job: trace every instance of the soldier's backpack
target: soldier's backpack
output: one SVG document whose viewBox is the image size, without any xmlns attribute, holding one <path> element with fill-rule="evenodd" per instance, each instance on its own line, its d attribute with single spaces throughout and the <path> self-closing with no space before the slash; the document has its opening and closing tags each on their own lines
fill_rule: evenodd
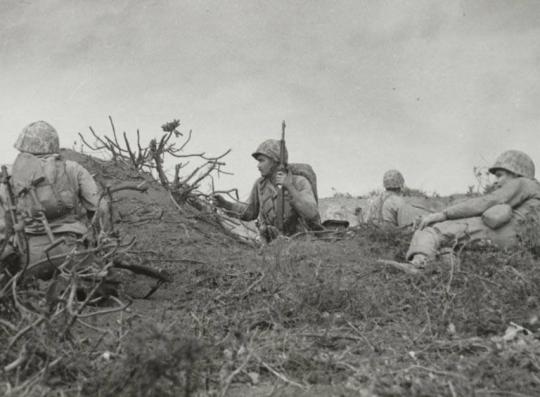
<svg viewBox="0 0 540 397">
<path fill-rule="evenodd" d="M 77 196 L 75 191 L 66 171 L 66 162 L 58 155 L 53 155 L 41 158 L 24 152 L 18 155 L 13 165 L 12 172 L 12 181 L 15 194 L 19 197 L 17 207 L 23 212 L 31 216 L 36 216 L 42 211 L 48 220 L 53 220 L 77 211 Z"/>
<path fill-rule="evenodd" d="M 315 198 L 318 204 L 318 200 L 317 179 L 316 174 L 311 165 L 304 163 L 290 163 L 287 167 L 290 172 L 294 175 L 299 175 L 305 177 L 309 181 L 313 191 Z"/>
</svg>

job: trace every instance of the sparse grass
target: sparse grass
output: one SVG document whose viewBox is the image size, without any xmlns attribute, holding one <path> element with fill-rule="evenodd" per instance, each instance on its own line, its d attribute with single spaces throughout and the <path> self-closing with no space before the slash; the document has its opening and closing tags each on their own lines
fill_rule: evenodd
<svg viewBox="0 0 540 397">
<path fill-rule="evenodd" d="M 383 396 L 484 395 L 509 391 L 523 395 L 537 395 L 540 390 L 539 334 L 533 320 L 540 300 L 540 269 L 533 255 L 525 251 L 502 252 L 487 246 L 471 246 L 462 252 L 460 263 L 438 263 L 422 276 L 414 277 L 374 264 L 382 252 L 389 258 L 400 259 L 410 235 L 406 232 L 388 230 L 366 225 L 346 240 L 330 243 L 313 240 L 297 241 L 277 241 L 261 250 L 258 255 L 221 266 L 198 267 L 196 272 L 185 274 L 187 284 L 194 282 L 190 303 L 184 306 L 182 327 L 163 333 L 134 331 L 134 336 L 127 345 L 125 357 L 116 368 L 140 374 L 125 395 L 157 395 L 164 390 L 184 390 L 186 368 L 193 367 L 191 385 L 204 395 L 234 395 L 240 385 L 253 388 L 262 383 L 278 383 L 308 395 L 324 386 Z M 532 334 L 520 334 L 506 340 L 501 337 L 511 322 L 530 327 Z M 172 378 L 162 375 L 174 371 L 179 386 L 169 386 Z M 195 359 L 186 360 L 186 346 L 197 346 L 189 350 Z M 137 354 L 129 353 L 131 344 L 138 347 Z M 153 376 L 150 368 L 160 368 Z M 111 371 L 118 376 L 123 372 Z"/>
<path fill-rule="evenodd" d="M 530 250 L 500 251 L 485 245 L 470 245 L 460 254 L 459 262 L 438 261 L 421 276 L 414 277 L 377 264 L 379 258 L 403 261 L 412 232 L 364 225 L 354 228 L 343 238 L 328 242 L 314 239 L 280 240 L 258 250 L 239 245 L 184 214 L 173 219 L 169 212 L 162 221 L 131 227 L 131 233 L 140 232 L 140 257 L 149 258 L 175 275 L 175 282 L 147 301 L 137 301 L 133 312 L 95 318 L 93 331 L 77 332 L 77 338 L 62 342 L 36 328 L 24 341 L 35 357 L 28 369 L 44 367 L 62 352 L 62 360 L 25 393 L 10 390 L 12 395 L 120 396 L 244 396 L 256 395 L 319 396 L 478 396 L 499 395 L 534 396 L 540 394 L 540 326 L 540 262 Z M 2 373 L 3 392 L 8 395 L 7 382 L 13 373 Z M 528 330 L 505 333 L 511 324 L 519 324 Z M 145 206 L 144 202 L 128 199 L 120 205 Z M 3 367 L 17 358 L 14 353 L 2 362 Z M 163 206 L 155 194 L 147 201 Z M 0 333 L 0 343 L 6 344 L 7 335 Z"/>
<path fill-rule="evenodd" d="M 402 260 L 411 233 L 365 225 L 355 229 L 343 240 L 328 242 L 313 240 L 279 240 L 257 252 L 250 251 L 221 258 L 219 262 L 183 268 L 181 285 L 182 291 L 167 309 L 174 317 L 163 314 L 159 320 L 146 319 L 123 324 L 124 333 L 110 340 L 110 356 L 88 354 L 88 348 L 83 345 L 74 350 L 82 359 L 71 359 L 48 378 L 47 387 L 83 384 L 82 395 L 111 396 L 195 396 L 247 395 L 266 383 L 283 385 L 282 395 L 331 395 L 331 390 L 380 396 L 485 395 L 510 391 L 524 395 L 537 395 L 540 390 L 539 333 L 534 321 L 540 300 L 540 267 L 533 254 L 525 250 L 503 252 L 486 245 L 471 245 L 462 252 L 459 263 L 438 262 L 422 276 L 413 277 L 376 264 L 378 257 Z M 520 324 L 532 332 L 505 339 L 500 338 L 511 323 Z"/>
</svg>

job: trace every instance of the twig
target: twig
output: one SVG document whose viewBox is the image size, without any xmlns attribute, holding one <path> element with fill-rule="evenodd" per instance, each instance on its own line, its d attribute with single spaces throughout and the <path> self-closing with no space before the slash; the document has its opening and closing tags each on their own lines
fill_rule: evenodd
<svg viewBox="0 0 540 397">
<path fill-rule="evenodd" d="M 95 316 L 100 315 L 108 314 L 116 312 L 123 311 L 130 306 L 132 302 L 130 300 L 128 303 L 124 304 L 121 306 L 116 308 L 108 309 L 103 310 L 89 313 L 81 314 L 76 317 L 80 318 L 86 318 Z M 115 299 L 115 298 L 111 296 L 111 299 Z"/>
<path fill-rule="evenodd" d="M 449 380 L 448 382 L 448 386 L 450 390 L 452 397 L 457 397 L 457 395 L 453 385 L 451 381 Z"/>
<path fill-rule="evenodd" d="M 222 390 L 220 394 L 221 397 L 225 397 L 232 382 L 237 375 L 244 370 L 244 369 L 248 364 L 250 360 L 253 355 L 253 350 L 249 349 L 248 353 L 246 357 L 243 361 L 240 366 L 239 366 L 229 375 L 225 381 L 225 385 Z"/>
<path fill-rule="evenodd" d="M 250 284 L 246 290 L 241 293 L 230 296 L 233 298 L 245 298 L 248 294 L 249 296 L 250 291 L 262 281 L 265 277 L 265 273 L 263 271 L 261 275 L 261 276 L 251 284 Z"/>
<path fill-rule="evenodd" d="M 26 355 L 26 345 L 24 345 L 17 359 L 10 363 L 5 366 L 4 367 L 4 372 L 8 372 L 17 368 L 23 363 Z"/>
<path fill-rule="evenodd" d="M 362 332 L 354 325 L 349 321 L 347 319 L 346 322 L 349 326 L 351 328 L 365 341 L 372 350 L 372 351 L 376 352 L 377 350 L 377 349 Z"/>
<path fill-rule="evenodd" d="M 462 374 L 446 371 L 430 368 L 424 366 L 418 365 L 413 365 L 407 368 L 400 370 L 394 372 L 407 372 L 410 370 L 416 369 L 426 371 L 435 374 L 443 376 L 450 376 L 460 378 L 466 380 L 468 380 L 468 378 Z"/>
<path fill-rule="evenodd" d="M 534 397 L 534 395 L 529 394 L 525 394 L 517 392 L 506 390 L 505 390 L 504 390 L 482 389 L 484 390 L 476 390 L 475 392 L 480 394 L 497 395 L 509 396 L 522 397 Z"/>
<path fill-rule="evenodd" d="M 45 316 L 40 316 L 38 319 L 31 324 L 19 331 L 13 338 L 8 345 L 6 349 L 6 351 L 10 350 L 11 347 L 16 343 L 18 339 L 24 335 L 32 329 L 40 324 L 45 320 Z"/>
<path fill-rule="evenodd" d="M 289 379 L 284 375 L 277 371 L 268 364 L 265 361 L 261 359 L 259 355 L 255 353 L 253 353 L 254 356 L 260 363 L 262 365 L 269 371 L 277 377 L 286 383 L 304 390 L 307 388 L 305 386 Z"/>
<path fill-rule="evenodd" d="M 112 267 L 113 263 L 108 263 L 103 269 L 105 276 L 103 276 L 86 297 L 86 298 L 77 310 L 75 314 L 66 326 L 63 333 L 63 337 L 65 337 L 77 319 L 93 297 L 96 292 L 103 284 L 105 280 L 106 275 L 108 274 L 108 270 Z"/>
</svg>

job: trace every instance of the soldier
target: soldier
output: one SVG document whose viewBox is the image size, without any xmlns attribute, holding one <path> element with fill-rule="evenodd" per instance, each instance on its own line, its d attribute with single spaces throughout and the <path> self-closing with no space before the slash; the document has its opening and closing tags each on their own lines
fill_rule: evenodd
<svg viewBox="0 0 540 397">
<path fill-rule="evenodd" d="M 102 230 L 108 229 L 107 218 L 107 204 L 105 200 L 100 200 L 100 194 L 95 180 L 85 168 L 76 162 L 63 159 L 60 153 L 58 132 L 46 121 L 38 121 L 28 125 L 23 129 L 14 146 L 20 152 L 15 160 L 12 169 L 12 181 L 14 192 L 18 197 L 17 207 L 20 213 L 24 214 L 25 232 L 28 238 L 30 265 L 40 262 L 49 257 L 68 252 L 74 247 L 82 244 L 84 237 L 90 237 L 93 231 L 89 229 L 89 221 L 99 209 L 98 216 Z M 36 267 L 32 275 L 44 279 L 51 277 L 54 267 L 46 259 L 44 265 Z M 62 239 L 63 243 L 45 253 L 45 249 Z M 56 265 L 64 261 L 60 260 Z"/>
<path fill-rule="evenodd" d="M 258 162 L 258 167 L 261 177 L 255 182 L 247 203 L 235 203 L 229 202 L 220 195 L 214 197 L 216 206 L 223 208 L 231 215 L 245 221 L 258 220 L 261 235 L 267 241 L 273 240 L 281 233 L 289 236 L 301 231 L 319 228 L 320 220 L 316 196 L 312 182 L 305 176 L 296 174 L 290 171 L 279 170 L 280 160 L 280 140 L 269 139 L 263 142 L 252 155 Z M 284 209 L 280 209 L 280 200 L 278 200 L 278 191 L 280 185 L 285 196 Z M 283 230 L 278 229 L 279 219 L 281 212 L 283 217 Z M 286 165 L 288 154 L 286 148 L 283 156 Z"/>
<path fill-rule="evenodd" d="M 387 226 L 403 227 L 412 226 L 416 218 L 430 211 L 413 206 L 405 201 L 401 194 L 404 187 L 404 176 L 397 170 L 388 170 L 383 177 L 383 183 L 384 191 L 369 201 L 366 217 L 366 222 L 372 222 Z"/>
<path fill-rule="evenodd" d="M 443 211 L 430 214 L 423 217 L 413 237 L 407 254 L 408 266 L 402 269 L 417 274 L 427 262 L 435 257 L 440 247 L 454 243 L 461 243 L 471 240 L 488 240 L 502 248 L 512 247 L 522 243 L 536 245 L 540 228 L 540 184 L 535 178 L 535 165 L 529 156 L 521 151 L 509 150 L 501 154 L 489 170 L 496 178 L 496 190 L 480 197 L 470 199 L 447 208 Z"/>
</svg>

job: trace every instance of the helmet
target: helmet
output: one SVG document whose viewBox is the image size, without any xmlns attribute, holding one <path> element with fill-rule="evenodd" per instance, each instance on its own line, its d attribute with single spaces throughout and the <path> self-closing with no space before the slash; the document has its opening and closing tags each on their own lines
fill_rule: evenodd
<svg viewBox="0 0 540 397">
<path fill-rule="evenodd" d="M 20 134 L 14 146 L 18 150 L 21 152 L 25 152 L 33 154 L 42 154 L 59 153 L 59 139 L 57 131 L 51 125 L 44 121 L 38 121 L 30 124 L 25 127 Z"/>
<path fill-rule="evenodd" d="M 280 162 L 280 155 L 281 141 L 274 139 L 269 139 L 260 144 L 257 149 L 252 155 L 255 159 L 259 155 L 264 155 L 268 157 L 278 163 Z M 288 162 L 288 152 L 286 147 L 284 147 L 284 152 L 283 156 L 285 164 L 289 163 Z"/>
<path fill-rule="evenodd" d="M 493 166 L 489 168 L 489 172 L 494 174 L 498 170 L 505 170 L 513 173 L 519 176 L 525 177 L 530 179 L 534 179 L 535 173 L 535 165 L 531 158 L 523 152 L 516 150 L 508 150 L 498 156 Z"/>
<path fill-rule="evenodd" d="M 385 189 L 402 189 L 404 185 L 404 178 L 402 174 L 397 170 L 390 170 L 386 172 L 385 173 L 383 177 L 383 185 Z"/>
</svg>

